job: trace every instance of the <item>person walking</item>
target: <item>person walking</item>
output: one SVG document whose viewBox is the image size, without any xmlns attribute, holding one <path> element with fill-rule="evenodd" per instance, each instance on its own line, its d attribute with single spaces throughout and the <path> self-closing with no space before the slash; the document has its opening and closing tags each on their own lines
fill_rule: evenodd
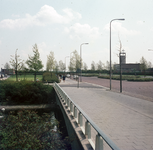
<svg viewBox="0 0 153 150">
<path fill-rule="evenodd" d="M 63 82 L 65 82 L 65 75 L 63 75 Z"/>
</svg>

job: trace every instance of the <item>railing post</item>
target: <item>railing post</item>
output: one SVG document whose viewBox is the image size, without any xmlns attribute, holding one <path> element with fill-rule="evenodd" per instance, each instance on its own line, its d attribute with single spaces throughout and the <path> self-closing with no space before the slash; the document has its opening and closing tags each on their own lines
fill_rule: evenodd
<svg viewBox="0 0 153 150">
<path fill-rule="evenodd" d="M 73 103 L 71 101 L 70 106 L 70 110 L 72 115 L 74 116 L 73 111 Z"/>
<path fill-rule="evenodd" d="M 78 125 L 79 123 L 81 128 L 83 125 L 83 118 L 81 112 L 79 112 L 78 119 Z"/>
<path fill-rule="evenodd" d="M 77 109 L 75 105 L 74 107 L 74 116 L 76 120 L 77 118 Z"/>
<path fill-rule="evenodd" d="M 91 139 L 91 126 L 89 122 L 87 120 L 85 123 L 85 135 L 89 136 L 88 137 L 88 139 Z"/>
<path fill-rule="evenodd" d="M 96 136 L 96 140 L 95 144 L 96 142 L 95 149 L 96 150 L 103 150 L 103 141 L 102 137 L 98 134 Z"/>
<path fill-rule="evenodd" d="M 65 102 L 67 97 L 65 93 L 64 92 L 64 100 Z"/>
<path fill-rule="evenodd" d="M 68 103 L 67 106 L 68 104 L 68 110 L 70 107 L 70 101 L 71 100 L 67 99 Z"/>
</svg>

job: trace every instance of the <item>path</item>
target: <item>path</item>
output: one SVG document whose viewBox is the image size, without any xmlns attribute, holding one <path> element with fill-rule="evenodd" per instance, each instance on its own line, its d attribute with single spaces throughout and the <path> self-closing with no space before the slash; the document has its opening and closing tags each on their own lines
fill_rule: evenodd
<svg viewBox="0 0 153 150">
<path fill-rule="evenodd" d="M 76 87 L 77 82 L 73 80 L 67 79 L 65 83 L 61 83 L 59 84 L 63 89 L 75 103 L 79 105 L 84 111 L 101 129 L 121 150 L 153 150 L 153 102 L 147 101 L 141 99 L 118 93 L 112 92 L 107 88 L 98 86 L 85 83 L 81 83 L 79 88 Z M 82 84 L 83 85 L 89 88 L 81 88 Z"/>
</svg>

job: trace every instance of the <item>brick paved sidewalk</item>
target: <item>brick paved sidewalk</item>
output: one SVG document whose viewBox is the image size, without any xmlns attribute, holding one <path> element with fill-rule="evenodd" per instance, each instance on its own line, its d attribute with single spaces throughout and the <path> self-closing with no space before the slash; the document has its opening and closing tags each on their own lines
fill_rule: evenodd
<svg viewBox="0 0 153 150">
<path fill-rule="evenodd" d="M 66 87 L 62 87 L 64 91 L 68 94 L 70 98 L 82 108 L 85 112 L 101 129 L 121 150 L 153 150 L 153 103 L 151 102 L 121 94 L 109 91 L 110 90 L 95 88 L 86 88 Z M 67 83 L 71 84 L 71 79 Z"/>
</svg>

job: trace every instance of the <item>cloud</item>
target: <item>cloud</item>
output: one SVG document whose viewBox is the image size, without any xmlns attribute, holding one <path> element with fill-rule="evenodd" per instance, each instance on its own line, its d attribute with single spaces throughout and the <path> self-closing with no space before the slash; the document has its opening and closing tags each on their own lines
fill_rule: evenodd
<svg viewBox="0 0 153 150">
<path fill-rule="evenodd" d="M 122 23 L 118 22 L 113 22 L 113 24 L 111 26 L 111 31 L 114 32 L 118 32 L 124 35 L 139 35 L 140 33 L 140 31 L 133 30 L 129 30 L 122 26 Z M 106 24 L 104 28 L 104 30 L 108 30 L 107 31 L 109 30 L 110 32 L 110 24 Z"/>
<path fill-rule="evenodd" d="M 0 22 L 0 28 L 6 28 L 13 29 L 17 28 L 21 29 L 25 28 L 29 26 L 45 26 L 49 24 L 65 24 L 69 23 L 73 20 L 75 19 L 79 19 L 81 18 L 81 14 L 78 13 L 73 11 L 72 9 L 68 9 L 68 8 L 63 10 L 64 15 L 60 15 L 53 7 L 48 5 L 44 5 L 36 15 L 31 16 L 30 14 L 26 14 L 24 18 L 10 19 L 5 19 Z"/>
<path fill-rule="evenodd" d="M 91 28 L 93 27 L 90 27 L 90 25 L 86 24 L 75 23 L 74 25 L 68 28 L 65 28 L 65 33 L 69 34 L 70 36 L 70 38 L 80 38 L 85 37 L 94 38 L 98 38 L 100 36 L 99 29 L 100 28 L 95 27 Z"/>
</svg>

